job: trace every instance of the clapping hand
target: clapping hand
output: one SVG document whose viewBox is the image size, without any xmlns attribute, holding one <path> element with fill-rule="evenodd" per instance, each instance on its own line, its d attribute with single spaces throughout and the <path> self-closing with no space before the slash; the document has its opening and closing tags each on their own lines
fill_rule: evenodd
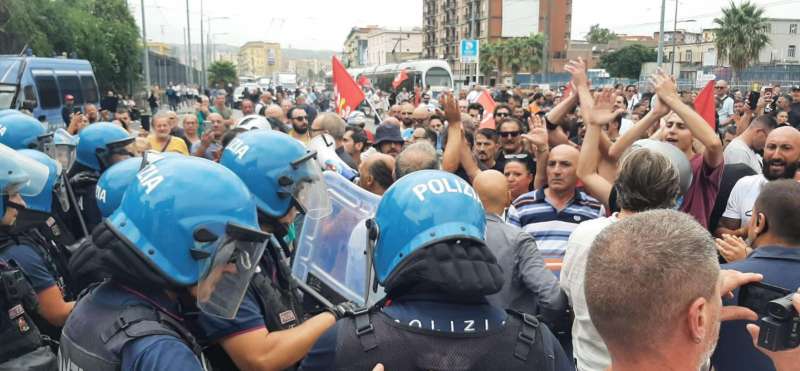
<svg viewBox="0 0 800 371">
<path fill-rule="evenodd" d="M 624 114 L 625 110 L 621 108 L 616 110 L 613 110 L 615 95 L 611 88 L 604 88 L 597 97 L 595 101 L 592 109 L 588 116 L 589 116 L 589 123 L 595 125 L 605 125 L 615 120 L 620 115 Z"/>
<path fill-rule="evenodd" d="M 548 132 L 541 116 L 535 114 L 530 117 L 528 122 L 530 129 L 528 133 L 522 135 L 523 140 L 536 147 L 537 152 L 541 152 L 548 148 Z"/>
<path fill-rule="evenodd" d="M 677 90 L 676 85 L 674 78 L 670 76 L 660 69 L 658 69 L 655 73 L 650 76 L 649 81 L 653 86 L 657 95 L 663 100 L 666 101 L 673 98 L 678 98 Z"/>
<path fill-rule="evenodd" d="M 451 93 L 446 93 L 448 94 L 443 94 L 443 105 L 444 109 L 445 117 L 449 125 L 459 125 L 461 122 L 461 113 L 458 107 L 457 101 Z"/>
<path fill-rule="evenodd" d="M 573 81 L 574 87 L 588 86 L 589 82 L 588 77 L 586 71 L 587 71 L 585 62 L 579 57 L 577 61 L 573 60 L 570 60 L 567 65 L 565 65 L 564 69 L 571 74 Z"/>
</svg>

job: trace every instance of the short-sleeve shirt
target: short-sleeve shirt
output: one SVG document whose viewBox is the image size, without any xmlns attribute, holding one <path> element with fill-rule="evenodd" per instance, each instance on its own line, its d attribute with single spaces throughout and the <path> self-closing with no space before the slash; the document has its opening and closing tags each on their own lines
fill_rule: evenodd
<svg viewBox="0 0 800 371">
<path fill-rule="evenodd" d="M 179 138 L 175 136 L 170 136 L 170 139 L 166 147 L 158 142 L 155 135 L 151 135 L 148 139 L 150 145 L 150 149 L 154 151 L 161 152 L 173 152 L 183 154 L 188 156 L 189 152 L 185 142 Z"/>
<path fill-rule="evenodd" d="M 713 210 L 714 205 L 719 188 L 724 166 L 724 161 L 715 168 L 712 168 L 706 164 L 702 154 L 697 154 L 692 158 L 690 162 L 693 174 L 692 183 L 683 198 L 683 201 L 680 207 L 680 211 L 685 212 L 693 216 L 704 228 L 708 228 L 709 218 Z"/>
<path fill-rule="evenodd" d="M 545 187 L 522 195 L 513 202 L 512 207 L 509 211 L 509 223 L 517 226 L 533 236 L 546 263 L 560 265 L 565 253 L 570 235 L 581 222 L 598 218 L 605 214 L 601 203 L 581 190 L 576 190 L 573 199 L 560 211 L 553 207 L 545 195 Z"/>
<path fill-rule="evenodd" d="M 32 287 L 37 294 L 51 287 L 57 283 L 56 279 L 48 268 L 46 263 L 40 254 L 35 251 L 35 248 L 28 245 L 21 244 L 19 245 L 13 245 L 5 248 L 0 251 L 0 259 L 7 260 L 14 260 L 22 270 L 27 278 L 30 282 Z"/>
<path fill-rule="evenodd" d="M 762 187 L 767 183 L 767 179 L 761 174 L 747 176 L 742 178 L 734 185 L 727 203 L 726 208 L 722 216 L 726 218 L 741 220 L 740 226 L 744 226 L 748 225 L 752 216 L 753 208 L 756 200 L 760 193 Z"/>
<path fill-rule="evenodd" d="M 762 174 L 762 158 L 746 144 L 744 142 L 741 138 L 734 138 L 724 150 L 724 160 L 725 164 L 731 164 L 744 163 L 754 170 L 758 174 Z"/>
<path fill-rule="evenodd" d="M 205 344 L 214 344 L 226 338 L 257 330 L 265 327 L 265 320 L 261 310 L 257 296 L 252 285 L 250 285 L 236 314 L 235 318 L 231 320 L 221 318 L 201 313 L 198 319 L 199 327 L 202 333 L 200 337 L 201 342 Z"/>
</svg>

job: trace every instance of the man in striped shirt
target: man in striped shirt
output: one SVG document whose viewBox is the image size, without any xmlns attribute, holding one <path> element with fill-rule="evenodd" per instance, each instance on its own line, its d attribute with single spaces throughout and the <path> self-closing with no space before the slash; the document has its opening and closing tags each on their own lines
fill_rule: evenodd
<svg viewBox="0 0 800 371">
<path fill-rule="evenodd" d="M 547 186 L 522 195 L 513 202 L 509 212 L 509 223 L 523 229 L 534 237 L 549 269 L 557 273 L 560 271 L 568 240 L 572 232 L 581 222 L 597 218 L 604 215 L 602 204 L 584 192 L 577 189 L 576 167 L 580 151 L 568 145 L 560 145 L 552 149 L 546 160 L 547 168 Z"/>
</svg>

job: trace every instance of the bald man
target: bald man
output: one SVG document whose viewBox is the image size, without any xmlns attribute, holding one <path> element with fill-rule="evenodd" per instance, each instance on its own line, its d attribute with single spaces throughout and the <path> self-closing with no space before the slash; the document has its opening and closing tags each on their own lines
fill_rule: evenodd
<svg viewBox="0 0 800 371">
<path fill-rule="evenodd" d="M 505 175 L 495 170 L 488 170 L 480 173 L 474 178 L 473 186 L 483 205 L 486 212 L 486 239 L 487 245 L 497 259 L 498 263 L 503 269 L 505 281 L 502 290 L 497 293 L 487 297 L 490 303 L 501 308 L 509 308 L 531 314 L 543 314 L 545 321 L 551 329 L 560 327 L 558 323 L 559 314 L 564 312 L 567 304 L 566 296 L 561 289 L 555 276 L 548 270 L 533 238 L 519 228 L 505 223 L 502 216 L 505 212 L 505 208 L 511 203 L 511 195 Z"/>
<path fill-rule="evenodd" d="M 577 181 L 576 168 L 580 151 L 568 145 L 559 145 L 551 149 L 546 165 L 547 185 L 519 197 L 513 203 L 513 207 L 509 212 L 509 223 L 523 229 L 534 237 L 550 269 L 559 273 L 570 235 L 580 222 L 597 218 L 604 215 L 601 203 L 581 190 L 577 189 Z"/>
<path fill-rule="evenodd" d="M 370 192 L 380 196 L 394 183 L 394 176 L 395 160 L 392 156 L 376 152 L 363 160 L 358 168 L 360 176 L 357 184 L 362 188 Z"/>
<path fill-rule="evenodd" d="M 764 154 L 762 162 L 763 173 L 744 177 L 738 180 L 731 191 L 726 207 L 714 235 L 721 236 L 727 234 L 743 237 L 747 237 L 747 231 L 754 204 L 764 184 L 770 181 L 795 178 L 800 160 L 800 131 L 790 126 L 784 126 L 772 130 L 767 137 L 764 148 Z"/>
</svg>

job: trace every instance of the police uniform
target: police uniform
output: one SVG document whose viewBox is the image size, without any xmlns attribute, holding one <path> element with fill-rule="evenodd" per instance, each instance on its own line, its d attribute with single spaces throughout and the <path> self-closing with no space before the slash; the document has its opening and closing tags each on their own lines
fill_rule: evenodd
<svg viewBox="0 0 800 371">
<path fill-rule="evenodd" d="M 381 362 L 387 370 L 452 369 L 481 370 L 574 370 L 573 366 L 550 331 L 533 316 L 514 312 L 505 312 L 490 305 L 485 301 L 476 303 L 456 303 L 436 297 L 418 295 L 400 297 L 363 314 L 341 320 L 320 338 L 301 365 L 300 370 L 367 370 Z"/>
<path fill-rule="evenodd" d="M 85 370 L 204 370 L 199 358 L 200 348 L 183 324 L 183 319 L 178 314 L 178 304 L 163 295 L 145 294 L 134 289 L 111 282 L 105 282 L 94 288 L 78 302 L 64 328 L 59 351 L 59 363 L 62 370 L 80 369 Z"/>
<path fill-rule="evenodd" d="M 201 341 L 209 347 L 205 352 L 211 365 L 216 369 L 228 370 L 236 368 L 234 363 L 220 345 L 220 341 L 229 337 L 265 328 L 270 332 L 280 331 L 292 328 L 302 323 L 303 312 L 297 289 L 292 282 L 290 273 L 281 256 L 274 250 L 280 246 L 271 246 L 264 254 L 259 264 L 259 268 L 253 276 L 235 318 L 231 320 L 224 319 L 205 314 L 201 314 L 198 321 L 200 330 L 203 334 Z"/>
</svg>

